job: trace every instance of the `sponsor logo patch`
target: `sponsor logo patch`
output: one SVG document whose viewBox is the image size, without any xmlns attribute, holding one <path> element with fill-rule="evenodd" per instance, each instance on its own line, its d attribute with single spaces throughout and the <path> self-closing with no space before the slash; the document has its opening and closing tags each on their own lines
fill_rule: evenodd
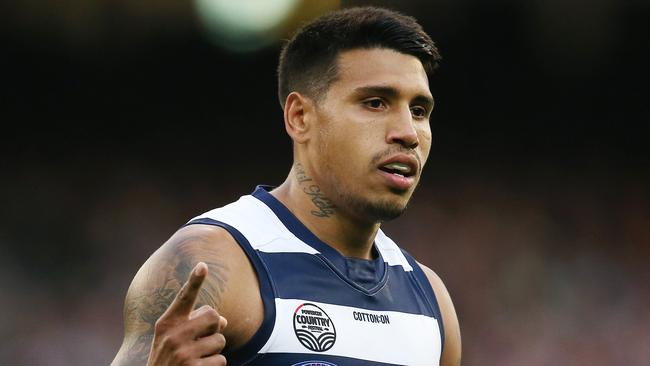
<svg viewBox="0 0 650 366">
<path fill-rule="evenodd" d="M 319 307 L 310 303 L 304 303 L 297 307 L 294 313 L 294 319 L 293 323 L 296 336 L 300 343 L 309 350 L 316 352 L 323 352 L 332 348 L 336 340 L 336 331 L 332 319 Z M 298 365 L 333 365 L 326 363 L 318 363 L 321 361 L 313 361 L 313 364 L 307 363 L 296 364 Z"/>
<path fill-rule="evenodd" d="M 388 315 L 382 314 L 374 314 L 354 311 L 353 316 L 354 320 L 376 324 L 390 324 L 390 319 Z"/>
<path fill-rule="evenodd" d="M 323 361 L 317 361 L 313 360 L 315 361 L 309 361 L 298 363 L 291 366 L 337 366 L 335 364 Z"/>
</svg>

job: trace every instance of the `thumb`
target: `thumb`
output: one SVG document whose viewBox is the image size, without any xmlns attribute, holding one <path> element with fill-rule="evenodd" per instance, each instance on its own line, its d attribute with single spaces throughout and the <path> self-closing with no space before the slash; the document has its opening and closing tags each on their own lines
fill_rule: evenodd
<svg viewBox="0 0 650 366">
<path fill-rule="evenodd" d="M 226 328 L 228 324 L 228 322 L 226 318 L 220 315 L 219 326 L 220 331 Z"/>
</svg>

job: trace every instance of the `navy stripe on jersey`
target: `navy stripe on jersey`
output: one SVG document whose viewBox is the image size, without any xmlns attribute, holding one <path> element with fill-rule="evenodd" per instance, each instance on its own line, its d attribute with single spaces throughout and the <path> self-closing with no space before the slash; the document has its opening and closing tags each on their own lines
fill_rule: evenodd
<svg viewBox="0 0 650 366">
<path fill-rule="evenodd" d="M 426 275 L 420 266 L 412 256 L 407 251 L 401 250 L 413 268 L 413 273 L 417 280 L 419 289 L 422 293 L 423 297 L 427 300 L 428 306 L 433 312 L 434 317 L 438 322 L 441 338 L 441 350 L 444 349 L 444 341 L 445 337 L 444 326 L 437 298 L 433 289 Z"/>
<path fill-rule="evenodd" d="M 264 309 L 264 318 L 260 327 L 250 340 L 241 348 L 235 351 L 228 353 L 224 353 L 229 363 L 233 365 L 242 365 L 253 360 L 258 355 L 258 351 L 268 339 L 272 332 L 275 320 L 275 305 L 274 298 L 276 297 L 275 290 L 266 267 L 248 241 L 238 230 L 228 224 L 207 218 L 199 218 L 184 225 L 199 224 L 211 225 L 221 227 L 230 233 L 244 251 L 253 265 L 257 275 L 260 287 L 260 293 L 262 298 Z"/>
<path fill-rule="evenodd" d="M 401 266 L 388 266 L 385 277 L 390 278 L 390 282 L 371 295 L 361 291 L 351 291 L 348 281 L 338 276 L 326 263 L 322 256 L 303 253 L 292 253 L 293 260 L 290 267 L 286 267 L 287 253 L 259 253 L 273 277 L 278 297 L 286 299 L 300 298 L 308 294 L 313 301 L 329 303 L 345 306 L 360 307 L 370 310 L 385 310 L 431 316 L 435 316 L 432 308 L 413 292 L 417 282 L 410 272 L 406 273 Z M 296 273 L 309 274 L 305 276 L 296 276 Z"/>
</svg>

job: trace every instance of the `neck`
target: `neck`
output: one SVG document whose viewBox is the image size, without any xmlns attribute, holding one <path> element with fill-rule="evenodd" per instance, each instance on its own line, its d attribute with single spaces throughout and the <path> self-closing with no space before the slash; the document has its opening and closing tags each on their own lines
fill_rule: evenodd
<svg viewBox="0 0 650 366">
<path fill-rule="evenodd" d="M 321 240 L 335 249 L 345 256 L 366 259 L 372 259 L 372 249 L 375 237 L 380 225 L 378 222 L 364 222 L 346 213 L 335 205 L 314 178 L 307 174 L 301 165 L 297 163 L 292 168 L 285 182 L 270 193 L 281 202 L 311 231 Z"/>
</svg>

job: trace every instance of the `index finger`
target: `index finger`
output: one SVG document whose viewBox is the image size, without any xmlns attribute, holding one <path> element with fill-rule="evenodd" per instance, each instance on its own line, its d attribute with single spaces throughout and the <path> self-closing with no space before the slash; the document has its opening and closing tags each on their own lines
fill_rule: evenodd
<svg viewBox="0 0 650 366">
<path fill-rule="evenodd" d="M 184 284 L 163 316 L 181 316 L 179 315 L 189 316 L 189 315 L 193 309 L 197 299 L 199 291 L 208 273 L 208 266 L 203 262 L 199 262 L 193 269 L 188 280 Z"/>
</svg>

